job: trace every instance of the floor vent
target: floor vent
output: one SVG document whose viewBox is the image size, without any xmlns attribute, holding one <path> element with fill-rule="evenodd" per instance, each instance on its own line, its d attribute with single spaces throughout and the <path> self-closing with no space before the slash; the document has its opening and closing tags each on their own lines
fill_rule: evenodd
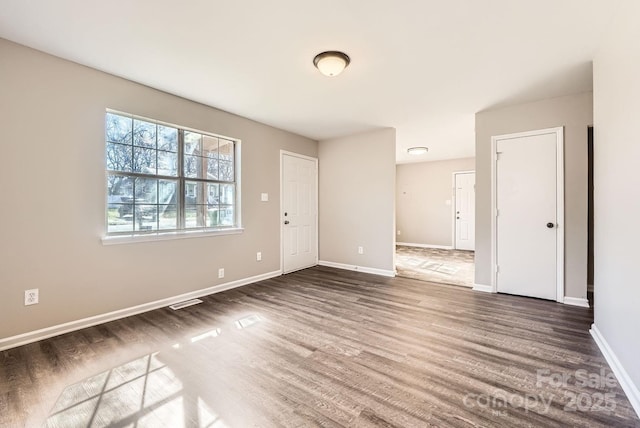
<svg viewBox="0 0 640 428">
<path fill-rule="evenodd" d="M 203 301 L 199 299 L 193 299 L 189 300 L 174 304 L 168 307 L 174 310 L 178 310 L 187 307 L 202 303 Z"/>
</svg>

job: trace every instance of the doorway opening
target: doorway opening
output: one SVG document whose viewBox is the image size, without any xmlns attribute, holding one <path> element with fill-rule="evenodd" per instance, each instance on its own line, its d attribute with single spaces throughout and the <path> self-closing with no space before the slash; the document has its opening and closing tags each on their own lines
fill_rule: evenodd
<svg viewBox="0 0 640 428">
<path fill-rule="evenodd" d="M 396 272 L 398 276 L 430 282 L 465 286 L 470 288 L 474 287 L 475 266 L 475 171 L 465 169 L 474 159 L 428 162 L 423 164 L 404 166 L 398 175 L 397 223 Z"/>
</svg>

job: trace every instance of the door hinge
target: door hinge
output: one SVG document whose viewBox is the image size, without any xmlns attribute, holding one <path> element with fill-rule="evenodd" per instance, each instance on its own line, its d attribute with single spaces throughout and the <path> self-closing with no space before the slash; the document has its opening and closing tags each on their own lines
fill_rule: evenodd
<svg viewBox="0 0 640 428">
<path fill-rule="evenodd" d="M 498 217 L 499 215 L 499 209 L 496 209 L 496 211 L 495 216 Z"/>
<path fill-rule="evenodd" d="M 501 156 L 502 152 L 497 152 L 496 151 L 495 156 L 496 161 L 500 159 L 500 154 Z"/>
<path fill-rule="evenodd" d="M 499 267 L 497 264 L 495 267 L 495 272 L 496 274 L 499 273 Z"/>
</svg>

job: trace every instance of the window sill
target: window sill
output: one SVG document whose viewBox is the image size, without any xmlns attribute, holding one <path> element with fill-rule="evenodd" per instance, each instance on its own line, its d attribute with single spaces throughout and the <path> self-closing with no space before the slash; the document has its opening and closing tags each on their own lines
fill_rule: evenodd
<svg viewBox="0 0 640 428">
<path fill-rule="evenodd" d="M 166 232 L 149 233 L 149 234 L 104 236 L 101 239 L 103 245 L 111 245 L 128 244 L 144 242 L 150 242 L 170 240 L 184 239 L 206 237 L 239 234 L 243 233 L 244 228 L 239 227 L 234 228 L 215 230 L 202 230 L 188 231 Z"/>
</svg>

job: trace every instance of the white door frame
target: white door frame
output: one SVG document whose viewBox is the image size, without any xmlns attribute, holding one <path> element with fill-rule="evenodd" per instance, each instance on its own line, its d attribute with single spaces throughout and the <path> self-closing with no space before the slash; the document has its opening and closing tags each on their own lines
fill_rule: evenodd
<svg viewBox="0 0 640 428">
<path fill-rule="evenodd" d="M 556 139 L 556 216 L 557 220 L 556 229 L 557 236 L 556 243 L 556 302 L 564 303 L 564 242 L 565 238 L 564 217 L 564 146 L 563 127 L 557 127 L 524 132 L 501 135 L 491 137 L 491 252 L 491 287 L 493 293 L 497 293 L 497 199 L 497 141 L 548 134 L 556 134 Z"/>
<path fill-rule="evenodd" d="M 282 156 L 287 155 L 313 161 L 315 168 L 315 179 L 316 187 L 315 192 L 316 196 L 315 207 L 316 205 L 315 223 L 316 245 L 315 251 L 316 255 L 315 263 L 318 264 L 319 256 L 318 216 L 319 209 L 318 202 L 319 198 L 318 167 L 318 158 L 308 156 L 297 153 L 284 150 L 280 150 L 280 203 L 278 216 L 280 224 L 280 273 L 284 275 L 284 219 L 283 215 L 284 205 L 284 193 L 283 168 L 284 164 Z"/>
<path fill-rule="evenodd" d="M 455 250 L 456 249 L 456 191 L 457 193 L 456 186 L 456 174 L 474 173 L 475 175 L 475 170 L 464 170 L 462 171 L 454 171 L 452 174 L 452 201 L 451 205 L 452 209 L 451 211 L 452 221 L 452 244 L 451 248 Z M 475 191 L 475 184 L 474 189 Z"/>
</svg>

